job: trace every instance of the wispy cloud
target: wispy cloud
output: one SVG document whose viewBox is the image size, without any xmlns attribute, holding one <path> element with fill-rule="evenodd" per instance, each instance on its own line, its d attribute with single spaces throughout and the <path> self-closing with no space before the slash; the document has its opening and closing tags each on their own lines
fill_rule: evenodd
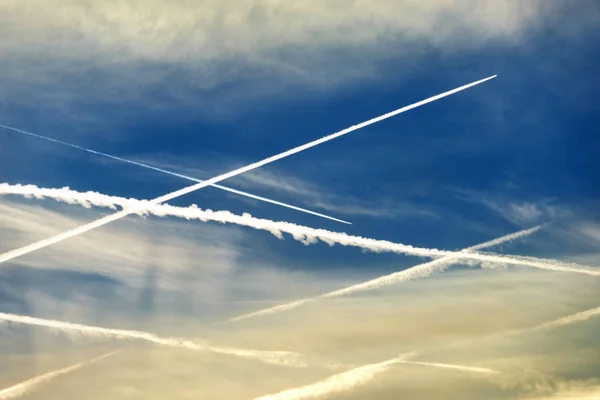
<svg viewBox="0 0 600 400">
<path fill-rule="evenodd" d="M 260 1 L 235 1 L 225 8 L 215 0 L 204 0 L 199 3 L 176 1 L 168 7 L 158 1 L 151 1 L 141 10 L 137 4 L 125 1 L 118 1 L 108 4 L 98 1 L 90 1 L 84 5 L 74 1 L 63 2 L 60 11 L 51 15 L 44 13 L 45 7 L 27 7 L 16 1 L 8 1 L 3 4 L 4 32 L 23 35 L 20 39 L 3 44 L 4 52 L 19 52 L 18 44 L 27 43 L 30 50 L 60 51 L 68 46 L 78 48 L 86 54 L 110 51 L 120 58 L 133 57 L 152 59 L 207 59 L 242 54 L 268 53 L 280 47 L 315 43 L 316 39 L 325 40 L 320 46 L 329 46 L 336 43 L 367 44 L 386 32 L 447 46 L 454 39 L 466 39 L 465 35 L 478 33 L 481 41 L 496 37 L 510 37 L 519 35 L 540 12 L 537 1 L 525 4 L 515 4 L 503 1 L 484 2 L 476 0 L 462 2 L 434 0 L 426 4 L 403 1 L 397 2 L 385 1 L 377 5 L 355 1 L 341 11 L 332 4 L 325 4 L 311 0 L 305 0 L 293 5 L 281 5 Z M 59 33 L 63 28 L 64 43 L 51 42 L 52 37 Z M 389 17 L 400 11 L 404 13 L 403 18 Z M 47 43 L 53 44 L 50 49 L 43 47 Z M 346 27 L 354 27 L 354 31 L 345 31 Z M 46 7 L 54 7 L 51 0 Z M 30 22 L 34 19 L 39 21 L 35 25 Z M 445 29 L 440 31 L 442 23 Z"/>
<path fill-rule="evenodd" d="M 501 217 L 512 223 L 520 226 L 535 223 L 567 217 L 573 212 L 566 206 L 560 204 L 552 199 L 543 199 L 532 201 L 517 200 L 508 198 L 504 195 L 484 194 L 462 189 L 454 191 L 458 196 L 467 201 L 480 204 L 486 207 Z"/>
<path fill-rule="evenodd" d="M 374 198 L 361 199 L 346 193 L 340 194 L 332 193 L 313 182 L 309 182 L 296 176 L 279 171 L 275 172 L 264 170 L 258 170 L 235 179 L 242 187 L 262 187 L 266 189 L 286 193 L 291 197 L 296 198 L 304 204 L 309 204 L 313 207 L 349 216 L 359 216 L 379 218 L 435 218 L 440 217 L 435 211 L 409 201 Z"/>
<path fill-rule="evenodd" d="M 497 0 L 490 2 L 478 0 L 454 1 L 436 0 L 423 4 L 409 0 L 397 1 L 386 0 L 375 5 L 361 1 L 353 1 L 342 10 L 337 5 L 308 0 L 290 4 L 277 4 L 264 1 L 235 1 L 224 7 L 217 0 L 207 0 L 191 3 L 184 0 L 177 0 L 166 6 L 159 1 L 150 1 L 143 6 L 124 0 L 107 3 L 95 0 L 82 4 L 76 1 L 61 2 L 50 0 L 42 5 L 27 7 L 16 1 L 2 2 L 1 36 L 15 38 L 2 44 L 0 52 L 5 57 L 61 58 L 85 68 L 82 61 L 92 61 L 108 66 L 140 62 L 182 63 L 201 76 L 211 76 L 219 80 L 227 79 L 222 75 L 240 72 L 235 66 L 219 70 L 216 66 L 225 61 L 243 60 L 248 64 L 299 76 L 306 81 L 318 80 L 324 85 L 327 78 L 335 78 L 332 70 L 322 71 L 329 64 L 341 75 L 355 76 L 365 71 L 357 71 L 331 59 L 327 51 L 339 47 L 368 48 L 382 39 L 395 39 L 410 43 L 415 40 L 424 41 L 439 48 L 479 46 L 493 40 L 510 41 L 520 36 L 544 13 L 537 0 L 523 4 Z M 196 85 L 215 86 L 214 82 L 198 79 Z M 314 60 L 320 60 L 321 74 L 311 75 L 311 71 L 318 72 Z M 61 10 L 50 14 L 45 11 L 59 5 Z M 390 52 L 388 48 L 377 46 L 376 52 Z M 306 55 L 299 57 L 298 52 Z"/>
</svg>

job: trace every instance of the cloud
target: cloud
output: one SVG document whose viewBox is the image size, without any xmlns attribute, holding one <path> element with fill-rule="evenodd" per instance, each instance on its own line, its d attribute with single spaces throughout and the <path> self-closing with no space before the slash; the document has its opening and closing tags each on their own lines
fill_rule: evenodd
<svg viewBox="0 0 600 400">
<path fill-rule="evenodd" d="M 188 271 L 191 264 L 196 263 L 200 254 L 205 262 L 200 263 L 212 271 L 225 273 L 231 271 L 238 255 L 234 250 L 242 235 L 234 229 L 226 233 L 217 227 L 188 231 L 178 228 L 179 234 L 175 233 L 173 225 L 165 220 L 165 228 L 172 231 L 175 235 L 164 236 L 152 231 L 149 220 L 138 220 L 132 221 L 125 221 L 114 228 L 110 227 L 75 239 L 71 242 L 49 248 L 43 251 L 40 256 L 33 255 L 14 262 L 33 267 L 56 266 L 78 270 L 93 271 L 110 274 L 126 279 L 129 274 L 135 276 L 145 267 L 153 265 L 168 265 L 170 274 Z M 94 210 L 75 212 L 62 207 L 45 209 L 37 205 L 25 205 L 4 200 L 0 205 L 1 214 L 0 218 L 2 250 L 7 250 L 51 235 L 74 227 L 84 222 L 102 215 Z M 192 240 L 191 234 L 202 235 L 207 240 L 200 244 Z"/>
<path fill-rule="evenodd" d="M 438 211 L 429 206 L 417 205 L 414 201 L 376 195 L 361 198 L 348 192 L 348 187 L 340 183 L 329 182 L 326 186 L 305 178 L 296 171 L 290 171 L 279 166 L 272 166 L 249 172 L 231 179 L 237 186 L 262 193 L 269 193 L 269 196 L 277 196 L 294 201 L 305 206 L 350 217 L 363 217 L 393 219 L 397 218 L 402 219 L 439 218 Z M 181 171 L 186 174 L 203 177 L 215 175 L 220 170 L 232 169 L 237 164 L 232 161 L 226 161 L 229 157 L 225 155 L 216 160 L 211 160 L 211 165 L 197 167 L 199 160 L 188 160 L 184 157 L 177 157 L 176 162 L 172 156 L 163 155 L 158 157 L 152 156 L 152 163 L 170 169 Z M 335 167 L 336 172 L 343 171 L 344 167 Z M 150 158 L 143 155 L 138 155 L 139 159 Z M 308 165 L 296 168 L 301 170 Z M 194 167 L 186 167 L 186 165 L 197 165 Z"/>
<path fill-rule="evenodd" d="M 470 190 L 460 189 L 454 189 L 453 192 L 460 198 L 467 201 L 480 204 L 486 207 L 502 218 L 514 224 L 521 226 L 534 223 L 546 222 L 570 216 L 574 213 L 568 206 L 561 204 L 555 200 L 546 198 L 533 200 L 517 200 L 506 195 L 489 193 L 478 193 Z"/>
<path fill-rule="evenodd" d="M 564 390 L 549 396 L 535 398 L 534 400 L 595 400 L 600 398 L 600 386 L 591 386 L 576 390 Z"/>
<path fill-rule="evenodd" d="M 596 242 L 600 243 L 600 225 L 591 223 L 592 222 L 586 222 L 580 226 L 580 230 L 582 234 L 586 236 L 588 238 Z"/>
<path fill-rule="evenodd" d="M 279 315 L 268 321 L 254 321 L 240 329 L 203 323 L 191 315 L 161 314 L 148 323 L 148 329 L 167 335 L 204 338 L 210 343 L 268 350 L 287 350 L 355 365 L 367 365 L 404 353 L 431 348 L 455 341 L 473 341 L 472 345 L 444 352 L 433 352 L 418 361 L 466 365 L 503 371 L 498 379 L 416 365 L 399 365 L 376 380 L 347 394 L 352 399 L 394 399 L 403 394 L 415 399 L 446 399 L 449 392 L 470 400 L 492 395 L 499 400 L 536 398 L 554 393 L 559 386 L 553 383 L 576 375 L 583 380 L 597 376 L 599 358 L 596 343 L 598 318 L 556 329 L 480 344 L 475 339 L 493 333 L 528 327 L 598 306 L 598 281 L 580 276 L 569 276 L 541 271 L 460 271 L 365 296 L 337 299 Z M 228 357 L 172 349 L 135 346 L 98 365 L 82 368 L 47 385 L 41 398 L 76 399 L 93 392 L 100 398 L 117 398 L 125 392 L 134 398 L 160 399 L 168 395 L 184 399 L 194 399 L 200 391 L 210 398 L 249 399 L 322 380 L 333 373 L 319 368 L 295 369 L 276 367 Z M 80 346 L 63 347 L 58 351 L 47 331 L 34 329 L 36 346 L 47 351 L 20 356 L 20 361 L 0 354 L 0 364 L 14 366 L 13 371 L 18 377 L 0 375 L 5 387 L 65 365 L 65 357 L 83 352 Z M 266 279 L 268 274 L 256 273 L 247 282 L 265 280 L 263 291 L 294 290 L 298 281 L 297 276 L 288 276 L 276 282 Z M 540 378 L 517 379 L 525 374 L 524 369 L 536 369 L 551 377 L 548 390 L 540 391 Z M 45 356 L 59 363 L 36 372 L 22 360 L 43 360 Z M 241 302 L 231 305 L 229 312 L 237 314 L 240 308 L 255 307 Z M 124 326 L 130 322 L 116 316 L 109 326 Z M 310 280 L 316 285 L 320 285 L 321 275 L 314 274 Z M 70 303 L 64 301 L 59 309 L 66 313 Z M 255 301 L 259 298 L 252 294 L 246 298 Z M 81 318 L 72 316 L 68 319 L 74 322 Z M 159 296 L 158 303 L 166 301 Z"/>
<path fill-rule="evenodd" d="M 3 42 L 0 51 L 5 55 L 29 53 L 37 57 L 41 54 L 77 59 L 110 55 L 110 63 L 134 60 L 188 61 L 230 59 L 234 57 L 260 58 L 274 52 L 301 47 L 367 46 L 382 39 L 399 37 L 404 39 L 423 41 L 442 47 L 459 42 L 471 42 L 474 38 L 482 44 L 491 39 L 511 39 L 523 33 L 542 12 L 541 2 L 536 0 L 522 3 L 499 0 L 490 1 L 472 0 L 459 1 L 435 0 L 424 3 L 412 0 L 396 1 L 386 0 L 375 3 L 359 0 L 344 3 L 307 0 L 291 3 L 262 0 L 236 0 L 225 6 L 217 0 L 188 1 L 178 0 L 166 4 L 157 0 L 141 2 L 120 0 L 105 2 L 97 0 L 77 1 L 48 0 L 31 4 L 11 0 L 3 2 L 1 8 L 2 36 L 14 38 Z"/>
<path fill-rule="evenodd" d="M 45 0 L 27 4 L 11 0 L 0 3 L 0 37 L 11 38 L 0 43 L 0 58 L 2 62 L 0 103 L 8 113 L 14 106 L 37 107 L 38 112 L 57 112 L 82 126 L 110 125 L 110 121 L 99 121 L 88 108 L 91 104 L 120 105 L 111 112 L 114 120 L 129 117 L 139 109 L 163 110 L 174 105 L 215 117 L 238 111 L 227 106 L 246 100 L 269 95 L 285 95 L 293 88 L 333 89 L 346 84 L 379 78 L 380 72 L 374 60 L 399 57 L 407 61 L 403 63 L 404 73 L 416 67 L 416 60 L 429 49 L 442 52 L 483 47 L 493 43 L 513 43 L 537 24 L 552 7 L 541 1 L 513 2 L 506 0 L 433 0 L 429 2 L 384 0 L 375 3 L 363 0 L 354 0 L 350 2 L 305 0 L 292 3 L 267 0 L 234 0 L 224 5 L 218 0 L 176 0 L 166 3 L 159 1 L 118 0 L 107 2 L 100 0 Z M 24 126 L 15 114 L 11 113 L 11 122 Z"/>
<path fill-rule="evenodd" d="M 266 189 L 275 189 L 294 197 L 305 204 L 309 204 L 320 209 L 351 216 L 357 216 L 381 218 L 439 218 L 436 212 L 425 207 L 417 205 L 410 201 L 403 201 L 381 198 L 360 199 L 352 195 L 332 192 L 334 186 L 320 187 L 315 183 L 305 180 L 297 176 L 281 171 L 272 172 L 264 170 L 260 170 L 241 176 L 236 180 L 244 187 L 262 187 Z"/>
</svg>

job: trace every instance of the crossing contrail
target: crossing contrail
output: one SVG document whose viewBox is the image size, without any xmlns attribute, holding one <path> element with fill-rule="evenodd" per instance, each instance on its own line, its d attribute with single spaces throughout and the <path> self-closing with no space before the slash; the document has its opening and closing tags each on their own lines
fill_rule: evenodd
<svg viewBox="0 0 600 400">
<path fill-rule="evenodd" d="M 291 400 L 314 399 L 345 392 L 366 384 L 395 364 L 411 364 L 479 373 L 488 374 L 494 374 L 500 372 L 492 369 L 451 364 L 411 361 L 406 361 L 405 357 L 411 355 L 405 355 L 374 364 L 365 365 L 329 377 L 323 380 L 310 384 L 290 389 L 287 389 L 274 394 L 267 395 L 256 398 L 255 400 Z"/>
<path fill-rule="evenodd" d="M 373 124 L 418 107 L 482 83 L 497 76 L 493 75 L 484 79 L 476 81 L 431 97 L 352 126 L 340 131 L 261 160 L 195 184 L 158 197 L 148 201 L 152 205 L 156 205 L 176 198 L 227 179 L 255 169 L 300 152 Z M 76 228 L 57 235 L 5 253 L 0 255 L 0 263 L 4 262 L 54 244 L 89 231 L 142 210 L 138 207 L 125 209 Z"/>
<path fill-rule="evenodd" d="M 254 400 L 291 400 L 314 399 L 348 391 L 367 383 L 381 373 L 386 372 L 393 364 L 412 364 L 487 374 L 495 374 L 501 372 L 489 368 L 421 361 L 412 361 L 415 357 L 432 349 L 410 353 L 382 362 L 363 366 L 331 376 L 321 381 L 295 388 L 284 390 L 278 393 L 259 397 Z M 457 345 L 469 345 L 474 341 L 488 340 L 501 336 L 509 336 L 556 328 L 570 324 L 588 320 L 593 317 L 600 316 L 600 307 L 599 307 L 528 328 L 489 335 L 482 338 L 466 341 L 448 346 L 453 347 Z"/>
<path fill-rule="evenodd" d="M 342 393 L 365 384 L 383 372 L 387 371 L 390 367 L 398 361 L 398 357 L 384 362 L 366 365 L 328 377 L 324 380 L 303 386 L 285 390 L 278 393 L 262 396 L 254 400 L 290 400 L 313 399 L 337 393 Z"/>
<path fill-rule="evenodd" d="M 416 279 L 427 277 L 437 272 L 442 272 L 454 264 L 460 261 L 459 256 L 453 255 L 417 265 L 408 269 L 379 277 L 368 281 L 333 291 L 320 295 L 302 299 L 271 307 L 229 319 L 228 322 L 232 322 L 260 316 L 270 315 L 290 310 L 320 299 L 334 298 L 360 292 L 377 289 L 386 286 L 410 281 Z M 514 233 L 464 249 L 460 252 L 470 252 L 509 242 L 533 234 L 543 227 L 543 224 L 535 227 Z"/>
<path fill-rule="evenodd" d="M 537 232 L 540 227 L 536 227 L 512 234 L 460 251 L 450 251 L 415 247 L 404 244 L 350 235 L 343 233 L 307 227 L 290 223 L 255 218 L 248 214 L 238 215 L 225 211 L 201 210 L 196 205 L 185 208 L 156 204 L 151 200 L 128 199 L 94 192 L 80 193 L 67 188 L 57 189 L 38 188 L 34 185 L 16 185 L 0 184 L 0 194 L 16 194 L 41 198 L 48 197 L 59 201 L 86 206 L 94 205 L 113 208 L 121 206 L 131 214 L 180 217 L 189 220 L 212 221 L 237 224 L 269 232 L 278 237 L 283 237 L 283 233 L 289 233 L 294 239 L 306 244 L 313 244 L 320 240 L 330 245 L 337 244 L 344 246 L 356 247 L 375 252 L 385 252 L 426 257 L 450 257 L 458 259 L 528 266 L 552 271 L 581 273 L 600 277 L 600 270 L 566 262 L 528 257 L 490 253 L 479 253 L 472 251 Z M 420 276 L 435 272 L 440 264 L 425 263 L 416 271 L 412 269 L 395 274 L 392 279 Z M 351 290 L 359 290 L 372 286 L 374 282 L 367 282 Z M 326 295 L 330 297 L 348 293 L 348 288 Z M 387 277 L 377 278 L 376 284 L 382 284 L 387 281 Z M 447 259 L 438 263 L 447 263 Z"/>
<path fill-rule="evenodd" d="M 68 333 L 77 333 L 92 338 L 113 338 L 123 340 L 140 340 L 164 346 L 185 348 L 191 350 L 209 352 L 228 355 L 260 361 L 268 364 L 272 364 L 296 367 L 307 367 L 311 365 L 305 356 L 299 353 L 284 351 L 273 351 L 253 350 L 212 346 L 187 339 L 179 338 L 165 338 L 148 332 L 118 329 L 114 329 L 85 325 L 5 313 L 0 313 L 0 323 L 13 323 L 47 328 Z"/>
<path fill-rule="evenodd" d="M 61 375 L 63 375 L 78 369 L 82 367 L 109 357 L 119 352 L 121 350 L 117 350 L 92 359 L 87 361 L 75 364 L 68 367 L 49 372 L 27 380 L 0 391 L 0 400 L 5 400 L 20 397 L 26 394 L 38 386 L 51 380 Z"/>
<path fill-rule="evenodd" d="M 115 156 L 59 140 L 6 125 L 0 124 L 0 128 L 10 130 L 34 137 L 66 146 L 104 157 L 123 162 L 138 166 L 195 182 L 203 182 L 202 180 L 186 175 L 167 170 L 131 160 Z M 323 214 L 275 200 L 270 199 L 232 188 L 217 184 L 209 185 L 211 186 L 226 191 L 261 201 L 281 206 L 306 213 L 328 219 L 346 224 L 351 224 L 351 222 L 346 221 Z"/>
</svg>

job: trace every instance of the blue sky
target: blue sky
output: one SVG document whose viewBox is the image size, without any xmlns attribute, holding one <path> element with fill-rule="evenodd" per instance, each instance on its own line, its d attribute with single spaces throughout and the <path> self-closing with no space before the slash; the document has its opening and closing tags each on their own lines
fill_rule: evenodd
<svg viewBox="0 0 600 400">
<path fill-rule="evenodd" d="M 507 253 L 568 260 L 599 266 L 600 140 L 596 134 L 600 119 L 597 39 L 599 32 L 600 8 L 595 1 L 466 2 L 359 2 L 338 12 L 334 1 L 323 5 L 310 1 L 276 7 L 266 2 L 236 4 L 227 10 L 208 0 L 195 8 L 184 2 L 150 2 L 142 14 L 131 1 L 114 2 L 114 8 L 92 1 L 85 7 L 73 0 L 55 14 L 50 0 L 28 10 L 12 2 L 0 7 L 0 36 L 9 38 L 0 48 L 0 123 L 200 178 L 208 178 L 444 91 L 497 73 L 498 78 L 222 183 L 229 186 L 352 221 L 348 226 L 208 188 L 175 200 L 169 204 L 224 210 L 423 247 L 459 249 L 545 222 L 553 223 L 539 233 L 496 250 Z M 9 264 L 4 270 L 3 311 L 37 314 L 59 319 L 73 315 L 85 322 L 107 321 L 82 309 L 68 312 L 81 295 L 112 318 L 139 318 L 140 326 L 153 285 L 163 294 L 155 311 L 166 319 L 191 314 L 209 321 L 258 308 L 252 302 L 274 303 L 314 294 L 415 265 L 423 260 L 322 244 L 307 246 L 241 227 L 132 217 Z M 0 181 L 99 192 L 123 197 L 152 198 L 188 185 L 186 181 L 0 129 Z M 4 196 L 0 224 L 2 252 L 15 248 L 101 216 L 107 211 Z M 133 288 L 111 303 L 102 296 L 104 288 Z"/>
</svg>

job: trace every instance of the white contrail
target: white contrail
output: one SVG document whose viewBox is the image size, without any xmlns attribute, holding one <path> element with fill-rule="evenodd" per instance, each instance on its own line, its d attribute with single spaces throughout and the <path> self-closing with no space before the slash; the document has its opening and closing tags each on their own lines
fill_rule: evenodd
<svg viewBox="0 0 600 400">
<path fill-rule="evenodd" d="M 291 389 L 284 390 L 278 393 L 262 396 L 254 400 L 289 400 L 312 399 L 343 392 L 348 391 L 354 388 L 365 384 L 381 373 L 389 369 L 390 366 L 397 362 L 397 357 L 390 360 L 374 364 L 365 365 L 348 371 L 331 376 L 324 380 L 307 385 Z"/>
<path fill-rule="evenodd" d="M 66 146 L 104 157 L 123 162 L 160 172 L 191 181 L 198 182 L 203 182 L 202 180 L 186 175 L 156 167 L 115 156 L 62 141 L 6 125 L 0 124 L 0 128 L 6 129 Z M 324 218 L 339 222 L 346 224 L 352 224 L 346 221 L 306 209 L 256 195 L 228 187 L 222 185 L 214 184 L 210 186 L 226 191 L 258 200 L 285 207 Z"/>
<path fill-rule="evenodd" d="M 529 328 L 520 329 L 498 334 L 502 336 L 514 335 L 539 331 L 552 329 L 567 325 L 573 324 L 574 323 L 586 321 L 592 318 L 600 315 L 600 307 L 596 308 L 577 313 L 564 317 Z"/>
<path fill-rule="evenodd" d="M 20 397 L 24 395 L 38 386 L 51 380 L 58 376 L 63 375 L 95 362 L 102 360 L 119 352 L 121 350 L 117 350 L 103 355 L 90 360 L 72 365 L 68 367 L 49 372 L 27 380 L 5 389 L 0 390 L 0 400 L 10 399 Z"/>
<path fill-rule="evenodd" d="M 442 272 L 460 260 L 458 256 L 450 256 L 441 258 L 412 267 L 408 269 L 383 276 L 361 283 L 320 295 L 302 299 L 271 307 L 229 319 L 229 322 L 237 321 L 259 316 L 271 315 L 277 313 L 290 310 L 311 302 L 322 299 L 333 298 L 341 296 L 380 288 L 386 286 L 410 281 L 421 278 L 427 277 L 437 272 Z M 462 252 L 467 252 L 474 251 L 505 243 L 533 234 L 543 227 L 543 224 L 532 228 L 514 233 L 464 249 Z M 0 194 L 2 189 L 0 184 Z"/>
<path fill-rule="evenodd" d="M 431 97 L 366 121 L 329 135 L 275 155 L 204 181 L 158 197 L 149 201 L 149 204 L 159 204 L 187 194 L 194 191 L 263 166 L 313 147 L 349 133 L 434 101 L 461 91 L 497 77 L 494 75 L 489 77 Z M 10 251 L 0 255 L 0 262 L 4 262 L 62 241 L 71 237 L 81 234 L 140 211 L 140 208 L 128 208 L 79 227 L 62 233 L 50 238 L 42 240 L 24 247 Z"/>
<path fill-rule="evenodd" d="M 291 400 L 312 399 L 324 397 L 335 394 L 345 392 L 366 384 L 380 374 L 388 370 L 392 365 L 402 363 L 428 366 L 440 368 L 459 370 L 467 372 L 485 373 L 487 374 L 498 373 L 499 371 L 486 368 L 448 364 L 410 361 L 405 360 L 406 355 L 378 363 L 361 366 L 348 371 L 331 376 L 321 381 L 295 388 L 284 390 L 278 393 L 262 396 L 254 400 Z"/>
<path fill-rule="evenodd" d="M 482 337 L 469 339 L 445 345 L 438 346 L 417 351 L 405 355 L 405 359 L 420 356 L 429 352 L 436 351 L 442 349 L 470 346 L 479 342 L 487 342 L 493 340 L 548 330 L 580 322 L 586 321 L 594 317 L 600 316 L 600 307 L 577 313 L 548 322 L 543 323 L 532 327 L 515 329 L 506 331 L 493 333 Z"/>
<path fill-rule="evenodd" d="M 386 371 L 394 364 L 412 364 L 480 373 L 493 374 L 499 373 L 499 371 L 488 368 L 420 361 L 413 361 L 409 360 L 429 350 L 409 353 L 396 358 L 379 363 L 362 366 L 330 377 L 324 380 L 311 384 L 296 388 L 285 390 L 278 393 L 260 397 L 254 400 L 289 400 L 312 399 L 347 391 L 367 383 L 381 373 Z M 588 320 L 593 317 L 600 315 L 600 307 L 578 313 L 529 328 L 511 331 L 487 336 L 477 340 L 486 340 L 502 336 L 521 334 L 542 330 L 550 329 L 574 323 Z M 471 341 L 460 342 L 467 345 L 473 343 Z"/>
<path fill-rule="evenodd" d="M 415 247 L 398 243 L 355 236 L 283 222 L 254 218 L 248 214 L 236 215 L 228 211 L 220 211 L 202 210 L 195 206 L 185 208 L 166 205 L 157 205 L 147 200 L 127 199 L 93 192 L 81 193 L 66 188 L 58 189 L 39 188 L 34 185 L 16 185 L 0 184 L 0 194 L 16 194 L 41 198 L 49 197 L 56 200 L 88 207 L 93 205 L 114 208 L 118 205 L 134 211 L 129 213 L 179 217 L 190 220 L 213 221 L 224 223 L 232 223 L 267 231 L 281 238 L 284 232 L 291 234 L 294 239 L 306 244 L 316 243 L 319 239 L 331 245 L 336 244 L 357 247 L 376 252 L 385 252 L 430 257 L 445 257 L 444 259 L 424 264 L 417 270 L 412 269 L 394 274 L 394 282 L 407 274 L 415 277 L 433 273 L 441 265 L 449 262 L 448 257 L 452 258 L 451 262 L 461 259 L 529 266 L 537 268 L 556 271 L 581 273 L 600 276 L 600 270 L 591 269 L 575 264 L 552 260 L 539 259 L 533 257 L 511 256 L 489 253 L 474 253 L 475 250 L 512 240 L 533 233 L 541 227 L 536 227 L 477 245 L 459 252 Z M 331 297 L 348 293 L 346 288 L 326 296 Z M 368 282 L 356 289 L 371 288 L 373 283 Z M 379 285 L 388 280 L 385 276 L 376 281 Z"/>
<path fill-rule="evenodd" d="M 59 321 L 5 313 L 0 313 L 0 323 L 13 323 L 43 327 L 64 332 L 68 334 L 78 333 L 93 338 L 112 338 L 124 340 L 141 340 L 164 346 L 185 348 L 191 350 L 211 352 L 256 360 L 264 363 L 297 367 L 306 367 L 310 365 L 306 357 L 299 353 L 283 351 L 266 351 L 219 347 L 212 346 L 187 339 L 179 338 L 164 338 L 148 332 L 106 328 L 70 323 Z"/>
<path fill-rule="evenodd" d="M 16 185 L 0 184 L 0 194 L 17 194 L 42 198 L 47 197 L 74 204 L 89 206 L 95 205 L 114 208 L 118 205 L 124 207 L 128 214 L 149 214 L 161 217 L 168 216 L 183 218 L 190 220 L 212 221 L 242 225 L 269 232 L 282 239 L 284 233 L 290 234 L 294 239 L 306 244 L 316 243 L 320 240 L 330 245 L 337 244 L 344 246 L 356 247 L 375 252 L 387 252 L 426 257 L 451 257 L 459 259 L 527 266 L 554 271 L 581 273 L 600 277 L 600 270 L 588 268 L 580 265 L 560 261 L 490 253 L 476 253 L 472 250 L 497 244 L 501 241 L 511 240 L 535 232 L 539 227 L 533 228 L 484 243 L 462 251 L 449 251 L 415 247 L 408 245 L 350 235 L 321 229 L 317 229 L 290 223 L 255 218 L 248 214 L 238 215 L 225 211 L 202 210 L 194 205 L 186 208 L 155 204 L 152 200 L 125 199 L 93 192 L 81 193 L 66 188 L 60 189 L 46 189 L 31 185 Z M 416 275 L 430 273 L 431 263 L 419 269 Z M 344 294 L 346 289 L 342 289 L 337 295 Z"/>
<path fill-rule="evenodd" d="M 439 363 L 435 362 L 413 361 L 405 361 L 396 361 L 396 363 L 418 365 L 427 366 L 445 369 L 458 370 L 468 372 L 474 372 L 478 373 L 493 374 L 501 372 L 499 371 L 488 368 L 482 367 L 466 366 L 462 365 Z"/>
</svg>

